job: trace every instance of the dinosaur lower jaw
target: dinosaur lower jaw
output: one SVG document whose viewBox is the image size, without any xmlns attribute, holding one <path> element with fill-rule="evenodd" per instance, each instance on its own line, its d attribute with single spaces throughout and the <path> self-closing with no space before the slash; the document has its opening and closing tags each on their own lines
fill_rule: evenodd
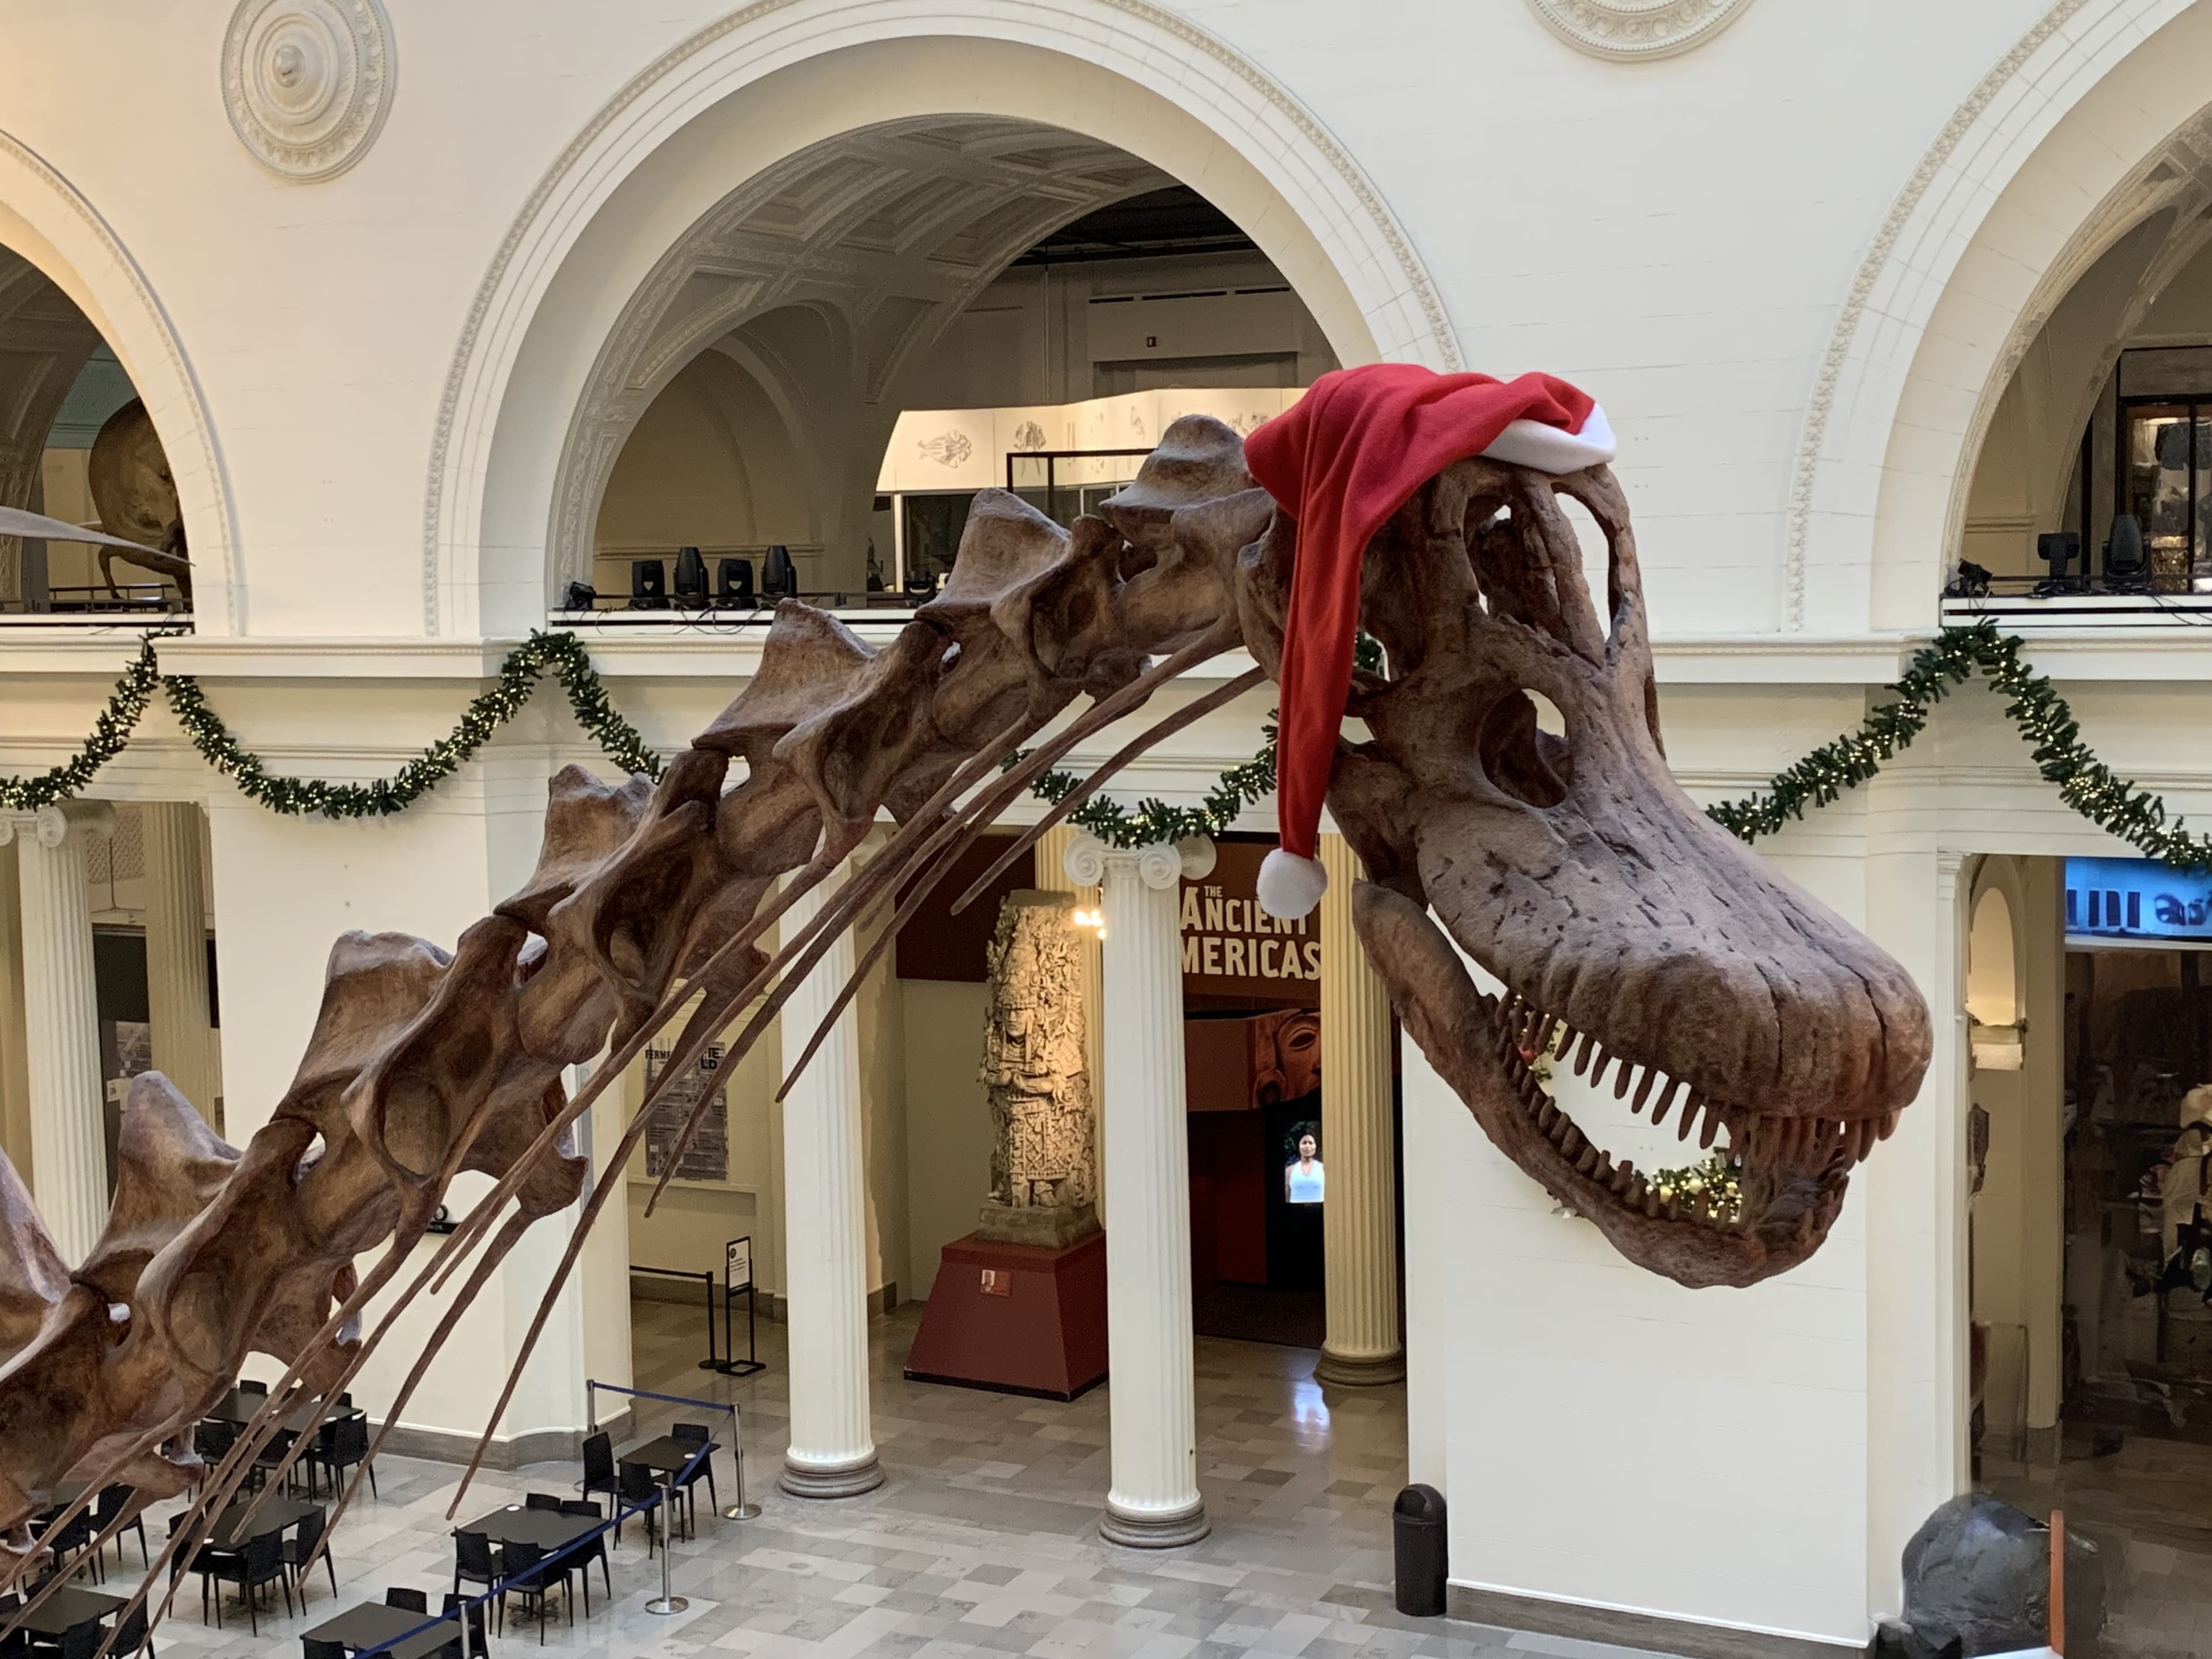
<svg viewBox="0 0 2212 1659">
<path fill-rule="evenodd" d="M 1842 1206 L 1850 1170 L 1894 1125 L 1896 1116 L 1843 1120 L 1758 1111 L 1714 1099 L 1656 1067 L 1638 1066 L 1607 1053 L 1601 1036 L 1570 1029 L 1517 997 L 1482 995 L 1475 1018 L 1488 1030 L 1486 1061 L 1495 1086 L 1468 1103 L 1498 1148 L 1566 1206 L 1592 1222 L 1629 1259 L 1689 1285 L 1748 1285 L 1799 1264 L 1818 1249 Z M 1740 1201 L 1661 1185 L 1626 1159 L 1617 1162 L 1559 1106 L 1535 1076 L 1534 1062 L 1547 1053 L 1596 1088 L 1612 1073 L 1613 1094 L 1659 1126 L 1674 1121 L 1688 1164 L 1720 1140 L 1737 1177 Z"/>
</svg>

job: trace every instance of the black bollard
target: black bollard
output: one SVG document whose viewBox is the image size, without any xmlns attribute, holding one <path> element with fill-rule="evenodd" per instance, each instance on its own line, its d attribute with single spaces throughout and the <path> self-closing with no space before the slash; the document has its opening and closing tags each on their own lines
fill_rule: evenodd
<svg viewBox="0 0 2212 1659">
<path fill-rule="evenodd" d="M 1403 1489 L 1394 1504 L 1394 1539 L 1396 1610 L 1405 1615 L 1419 1617 L 1441 1616 L 1445 1611 L 1448 1545 L 1445 1499 L 1433 1486 L 1416 1483 Z"/>
</svg>

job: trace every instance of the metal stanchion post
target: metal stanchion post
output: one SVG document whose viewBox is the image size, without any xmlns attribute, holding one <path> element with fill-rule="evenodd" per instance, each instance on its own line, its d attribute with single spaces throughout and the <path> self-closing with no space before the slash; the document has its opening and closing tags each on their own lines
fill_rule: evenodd
<svg viewBox="0 0 2212 1659">
<path fill-rule="evenodd" d="M 741 1420 L 734 1410 L 731 1413 L 733 1427 L 732 1454 L 736 1474 L 736 1501 L 722 1511 L 723 1517 L 731 1520 L 748 1520 L 758 1517 L 762 1512 L 761 1506 L 746 1499 L 744 1482 L 744 1459 Z"/>
<path fill-rule="evenodd" d="M 670 1577 L 674 1515 L 671 1475 L 665 1470 L 661 1488 L 661 1595 L 645 1604 L 647 1612 L 657 1614 L 672 1614 L 685 1611 L 689 1606 L 687 1599 L 673 1595 Z"/>
</svg>

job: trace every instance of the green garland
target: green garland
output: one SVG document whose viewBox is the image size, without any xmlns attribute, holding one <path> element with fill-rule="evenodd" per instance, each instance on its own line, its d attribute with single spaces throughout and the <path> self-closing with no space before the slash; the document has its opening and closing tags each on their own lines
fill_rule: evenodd
<svg viewBox="0 0 2212 1659">
<path fill-rule="evenodd" d="M 124 749 L 161 680 L 155 653 L 155 635 L 148 635 L 76 755 L 62 765 L 35 776 L 0 778 L 0 808 L 32 811 L 78 793 L 105 765 Z"/>
<path fill-rule="evenodd" d="M 2162 799 L 2117 776 L 2083 742 L 2070 708 L 2049 679 L 2032 671 L 2021 659 L 2025 642 L 2020 636 L 2000 635 L 1986 619 L 1972 627 L 1947 629 L 1933 644 L 1915 654 L 1905 674 L 1892 687 L 1898 697 L 1873 709 L 1857 731 L 1838 737 L 1776 775 L 1760 794 L 1707 808 L 1709 816 L 1746 842 L 1774 832 L 1812 806 L 1824 806 L 1876 775 L 1884 763 L 1911 744 L 1924 728 L 1935 704 L 1978 672 L 1988 678 L 2031 750 L 2039 771 L 2075 811 L 2160 863 L 2191 871 L 2212 867 L 2212 839 L 2189 834 L 2179 817 L 2169 823 Z"/>
<path fill-rule="evenodd" d="M 176 718 L 198 755 L 258 804 L 284 816 L 318 814 L 332 819 L 386 816 L 404 811 L 459 768 L 527 703 L 539 678 L 550 669 L 566 692 L 577 721 L 618 768 L 658 778 L 662 763 L 635 729 L 614 708 L 583 645 L 573 633 L 535 631 L 501 660 L 497 684 L 472 700 L 453 733 L 434 742 L 390 777 L 363 783 L 339 783 L 272 774 L 260 757 L 242 746 L 207 702 L 196 678 L 160 674 L 155 655 L 160 634 L 149 634 L 76 757 L 62 766 L 33 777 L 0 779 L 0 806 L 30 811 L 76 793 L 125 746 L 159 684 L 165 691 Z"/>
<path fill-rule="evenodd" d="M 1150 797 L 1140 801 L 1133 811 L 1102 795 L 1094 797 L 1071 813 L 1069 821 L 1110 846 L 1124 849 L 1217 836 L 1227 829 L 1246 807 L 1273 792 L 1276 782 L 1276 730 L 1272 715 L 1265 728 L 1262 745 L 1251 760 L 1224 770 L 1198 808 L 1178 807 Z M 1033 795 L 1055 805 L 1082 783 L 1082 778 L 1064 769 L 1043 773 L 1030 787 Z M 1024 757 L 1018 752 L 1005 763 L 1009 769 Z"/>
<path fill-rule="evenodd" d="M 501 661 L 497 684 L 474 698 L 455 729 L 387 778 L 356 784 L 274 775 L 217 717 L 192 677 L 161 675 L 155 653 L 163 632 L 149 633 L 76 756 L 42 775 L 0 779 L 0 809 L 30 811 L 77 794 L 126 744 L 159 687 L 197 751 L 249 798 L 278 813 L 357 818 L 402 811 L 459 769 L 523 708 L 549 669 L 562 684 L 578 722 L 618 768 L 658 778 L 662 763 L 613 705 L 581 642 L 573 633 L 535 631 Z M 2073 810 L 2152 859 L 2176 868 L 2212 869 L 2212 838 L 2191 835 L 2157 797 L 2117 776 L 2085 744 L 2069 706 L 2052 684 L 2022 662 L 2024 641 L 1987 622 L 1948 630 L 1915 655 L 1889 701 L 1875 708 L 1856 732 L 1844 733 L 1775 775 L 1763 793 L 1707 808 L 1709 817 L 1747 842 L 1768 835 L 1869 780 L 1923 731 L 1936 703 L 1979 673 L 2002 697 L 2043 776 Z M 1219 834 L 1276 787 L 1275 727 L 1271 715 L 1261 747 L 1249 761 L 1226 769 L 1194 809 L 1146 798 L 1132 811 L 1102 795 L 1078 808 L 1071 821 L 1112 846 L 1126 848 Z M 1081 783 L 1076 774 L 1054 769 L 1031 786 L 1036 797 L 1056 805 Z M 1356 655 L 1362 668 L 1379 667 L 1380 648 L 1363 635 Z"/>
</svg>

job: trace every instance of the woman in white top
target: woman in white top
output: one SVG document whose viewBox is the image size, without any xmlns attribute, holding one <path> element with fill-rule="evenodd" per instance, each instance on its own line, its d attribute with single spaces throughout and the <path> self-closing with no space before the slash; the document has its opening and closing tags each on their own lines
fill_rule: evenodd
<svg viewBox="0 0 2212 1659">
<path fill-rule="evenodd" d="M 1317 1156 L 1317 1137 L 1310 1129 L 1300 1132 L 1297 1140 L 1297 1159 L 1285 1168 L 1285 1200 L 1291 1204 L 1320 1204 L 1324 1197 L 1324 1169 Z"/>
</svg>

